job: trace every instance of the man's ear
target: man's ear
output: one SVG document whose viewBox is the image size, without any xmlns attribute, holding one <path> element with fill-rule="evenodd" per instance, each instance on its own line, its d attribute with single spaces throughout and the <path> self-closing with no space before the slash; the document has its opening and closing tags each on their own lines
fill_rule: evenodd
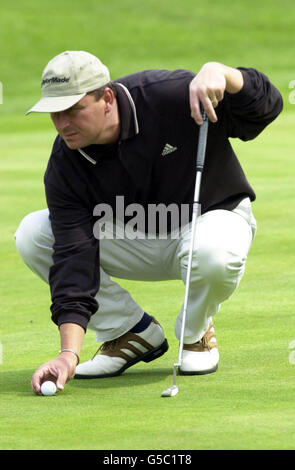
<svg viewBox="0 0 295 470">
<path fill-rule="evenodd" d="M 103 98 L 105 106 L 104 108 L 106 114 L 111 112 L 112 108 L 113 103 L 114 105 L 115 100 L 115 96 L 113 92 L 110 88 L 106 88 L 104 91 L 103 95 L 102 99 Z"/>
<path fill-rule="evenodd" d="M 103 98 L 106 103 L 112 105 L 114 103 L 115 97 L 113 92 L 110 87 L 109 89 L 108 86 L 106 89 L 105 87 Z"/>
</svg>

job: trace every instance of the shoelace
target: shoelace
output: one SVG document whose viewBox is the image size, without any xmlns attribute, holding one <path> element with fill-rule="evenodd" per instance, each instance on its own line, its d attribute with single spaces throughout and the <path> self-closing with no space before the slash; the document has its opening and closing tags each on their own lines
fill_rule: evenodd
<svg viewBox="0 0 295 470">
<path fill-rule="evenodd" d="M 112 350 L 114 350 L 118 342 L 118 338 L 116 338 L 116 339 L 104 342 L 105 343 L 101 344 L 93 356 L 91 360 L 93 360 L 97 354 L 101 351 Z"/>
<path fill-rule="evenodd" d="M 209 352 L 211 348 L 209 344 L 209 340 L 207 339 L 206 334 L 205 334 L 201 340 L 199 342 L 204 349 L 206 349 L 204 348 L 208 349 Z"/>
<path fill-rule="evenodd" d="M 214 331 L 211 332 L 211 328 L 210 328 L 201 339 L 196 343 L 199 344 L 203 349 L 207 349 L 209 351 L 212 349 L 210 345 L 210 341 L 212 337 L 213 335 L 214 337 Z M 209 334 L 212 333 L 212 335 Z"/>
</svg>

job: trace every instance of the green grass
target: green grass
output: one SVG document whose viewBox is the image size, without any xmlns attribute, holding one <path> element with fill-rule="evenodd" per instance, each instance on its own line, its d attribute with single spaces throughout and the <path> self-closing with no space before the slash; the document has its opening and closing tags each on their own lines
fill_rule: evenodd
<svg viewBox="0 0 295 470">
<path fill-rule="evenodd" d="M 0 78 L 3 84 L 3 103 L 0 107 L 0 139 L 1 327 L 0 340 L 3 346 L 3 362 L 0 366 L 0 449 L 126 449 L 182 450 L 199 449 L 294 449 L 294 366 L 289 363 L 289 344 L 295 337 L 294 314 L 295 305 L 294 240 L 295 209 L 294 196 L 294 107 L 288 102 L 289 82 L 294 79 L 293 34 L 295 7 L 292 1 L 242 2 L 153 0 L 134 3 L 129 0 L 47 2 L 27 1 L 25 5 L 18 0 L 4 3 L 0 21 L 0 40 L 3 45 Z M 31 375 L 40 364 L 55 356 L 59 348 L 59 336 L 55 325 L 50 321 L 48 288 L 25 267 L 15 250 L 13 235 L 23 215 L 46 206 L 42 179 L 55 133 L 46 115 L 24 117 L 24 112 L 38 99 L 41 71 L 51 57 L 66 49 L 85 49 L 98 55 L 111 69 L 113 78 L 145 68 L 157 67 L 198 69 L 206 60 L 217 60 L 233 66 L 254 66 L 266 73 L 279 88 L 285 100 L 285 111 L 262 135 L 252 142 L 232 141 L 247 175 L 257 194 L 257 200 L 253 206 L 258 223 L 258 232 L 249 256 L 246 273 L 239 288 L 224 305 L 214 320 L 221 358 L 218 372 L 207 376 L 178 378 L 179 394 L 170 400 L 161 398 L 161 391 L 172 384 L 172 366 L 177 357 L 178 345 L 174 336 L 174 322 L 183 300 L 183 285 L 179 282 L 146 283 L 122 282 L 144 309 L 154 315 L 163 325 L 170 344 L 168 354 L 149 364 L 138 364 L 120 377 L 93 381 L 72 381 L 56 397 L 36 397 L 30 389 Z M 94 333 L 88 330 L 80 360 L 87 360 L 96 348 Z"/>
</svg>

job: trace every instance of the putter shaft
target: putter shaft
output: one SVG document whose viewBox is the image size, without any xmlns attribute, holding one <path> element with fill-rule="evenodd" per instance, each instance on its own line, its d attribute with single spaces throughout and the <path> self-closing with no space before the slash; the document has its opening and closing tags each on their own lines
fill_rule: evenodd
<svg viewBox="0 0 295 470">
<path fill-rule="evenodd" d="M 178 388 L 176 384 L 176 378 L 178 367 L 180 367 L 182 363 L 182 356 L 184 340 L 184 333 L 187 309 L 189 293 L 191 271 L 193 251 L 194 246 L 197 221 L 200 205 L 199 198 L 200 200 L 200 195 L 201 181 L 205 157 L 208 127 L 208 118 L 204 112 L 203 114 L 203 123 L 200 128 L 197 155 L 197 162 L 196 169 L 197 167 L 193 207 L 191 240 L 190 241 L 189 258 L 187 270 L 184 301 L 179 348 L 177 363 L 174 363 L 173 372 L 173 386 L 163 392 L 161 396 L 175 396 L 178 392 Z"/>
</svg>

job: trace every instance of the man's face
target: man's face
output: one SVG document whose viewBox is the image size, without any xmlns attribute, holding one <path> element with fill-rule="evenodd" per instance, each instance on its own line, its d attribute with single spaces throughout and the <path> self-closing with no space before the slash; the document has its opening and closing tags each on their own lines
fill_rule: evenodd
<svg viewBox="0 0 295 470">
<path fill-rule="evenodd" d="M 51 118 L 56 129 L 67 145 L 71 149 L 82 148 L 92 144 L 101 144 L 105 143 L 106 135 L 106 129 L 108 122 L 106 110 L 106 102 L 103 97 L 97 101 L 93 94 L 87 94 L 76 104 L 67 110 L 50 114 Z"/>
</svg>

